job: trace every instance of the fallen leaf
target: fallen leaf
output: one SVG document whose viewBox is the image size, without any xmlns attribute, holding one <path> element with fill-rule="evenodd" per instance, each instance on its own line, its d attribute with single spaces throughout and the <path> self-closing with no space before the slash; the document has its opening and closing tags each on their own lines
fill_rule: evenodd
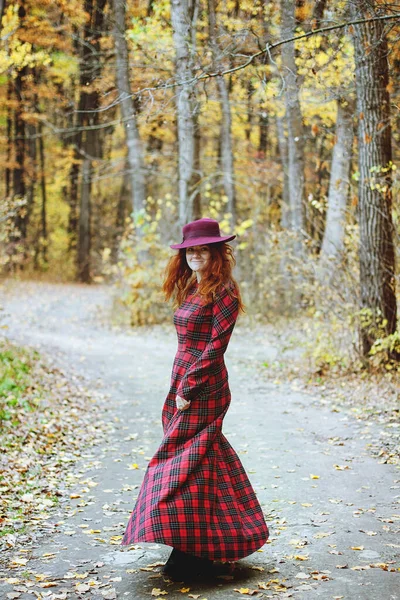
<svg viewBox="0 0 400 600">
<path fill-rule="evenodd" d="M 158 588 L 153 588 L 151 594 L 153 596 L 157 597 L 162 595 L 166 595 L 169 593 L 166 591 L 162 590 Z"/>
<path fill-rule="evenodd" d="M 319 539 L 330 536 L 331 535 L 335 533 L 334 531 L 331 531 L 327 532 L 320 532 L 316 534 L 313 535 L 314 538 Z"/>
<path fill-rule="evenodd" d="M 321 477 L 318 475 L 310 474 L 310 478 L 313 479 L 318 479 Z"/>
<path fill-rule="evenodd" d="M 107 600 L 114 600 L 117 598 L 115 589 L 113 588 L 109 590 L 102 590 L 101 593 L 104 599 Z"/>
<path fill-rule="evenodd" d="M 301 572 L 296 575 L 295 574 L 295 578 L 304 579 L 309 579 L 310 577 L 311 576 L 303 572 Z"/>
<path fill-rule="evenodd" d="M 369 566 L 372 568 L 380 568 L 386 571 L 388 570 L 388 564 L 384 563 L 371 563 Z"/>
<path fill-rule="evenodd" d="M 364 546 L 353 546 L 355 547 L 351 547 L 351 549 L 356 551 L 360 551 L 364 550 Z"/>
</svg>

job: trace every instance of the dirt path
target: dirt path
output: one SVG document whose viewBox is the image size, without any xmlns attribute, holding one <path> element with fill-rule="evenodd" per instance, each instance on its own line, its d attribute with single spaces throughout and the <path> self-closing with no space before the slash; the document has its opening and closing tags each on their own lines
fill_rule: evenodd
<svg viewBox="0 0 400 600">
<path fill-rule="evenodd" d="M 75 488 L 78 498 L 70 500 L 71 488 L 61 504 L 59 512 L 51 522 L 59 524 L 32 551 L 28 568 L 38 574 L 48 574 L 59 586 L 41 590 L 42 598 L 119 598 L 150 599 L 154 587 L 166 592 L 171 600 L 199 594 L 198 600 L 246 598 L 245 590 L 258 590 L 256 598 L 316 598 L 356 600 L 400 600 L 399 543 L 400 472 L 394 465 L 382 464 L 367 454 L 366 446 L 376 430 L 374 425 L 362 424 L 343 413 L 333 412 L 318 397 L 300 392 L 287 384 L 268 381 L 256 366 L 276 353 L 260 331 L 247 331 L 238 323 L 226 355 L 233 401 L 225 422 L 224 432 L 241 458 L 266 513 L 271 535 L 270 541 L 261 551 L 238 563 L 235 579 L 194 585 L 184 592 L 181 585 L 165 583 L 155 567 L 142 568 L 166 560 L 170 550 L 160 544 L 121 548 L 118 536 L 122 535 L 148 460 L 156 449 L 161 437 L 160 410 L 168 389 L 172 364 L 176 346 L 176 335 L 171 325 L 131 331 L 118 330 L 99 324 L 110 303 L 107 288 L 27 283 L 7 285 L 1 297 L 10 340 L 36 346 L 67 367 L 102 386 L 107 402 L 99 407 L 99 418 L 106 414 L 113 423 L 114 433 L 107 446 L 90 448 L 83 452 Z M 8 598 L 15 586 L 6 583 L 0 586 L 0 597 Z M 32 587 L 19 598 L 32 598 Z M 19 573 L 14 569 L 7 575 L 17 578 Z"/>
</svg>

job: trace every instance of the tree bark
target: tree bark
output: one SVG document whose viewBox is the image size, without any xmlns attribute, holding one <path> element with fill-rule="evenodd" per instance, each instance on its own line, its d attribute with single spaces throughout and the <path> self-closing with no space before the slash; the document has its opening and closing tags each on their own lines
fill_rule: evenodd
<svg viewBox="0 0 400 600">
<path fill-rule="evenodd" d="M 47 223 L 47 202 L 46 179 L 46 173 L 45 154 L 43 138 L 43 129 L 42 124 L 40 121 L 38 129 L 39 133 L 39 149 L 40 171 L 40 181 L 42 201 L 41 208 L 41 249 L 42 259 L 44 263 L 47 263 Z"/>
<path fill-rule="evenodd" d="M 193 210 L 190 200 L 193 174 L 195 150 L 195 113 L 197 109 L 193 83 L 187 83 L 193 78 L 193 64 L 194 46 L 192 37 L 197 14 L 196 0 L 171 0 L 171 16 L 175 49 L 176 77 L 180 84 L 177 88 L 176 100 L 177 108 L 178 150 L 178 179 L 179 201 L 179 223 L 181 227 L 188 221 L 192 220 Z"/>
<path fill-rule="evenodd" d="M 304 143 L 305 137 L 299 98 L 299 86 L 297 68 L 295 61 L 295 47 L 293 41 L 282 45 L 282 60 L 283 76 L 285 84 L 285 95 L 286 121 L 288 133 L 288 176 L 290 204 L 289 209 L 289 218 L 290 228 L 298 232 L 304 229 L 303 203 L 304 189 Z M 295 3 L 290 0 L 281 0 L 281 38 L 285 39 L 293 36 L 295 32 Z"/>
<path fill-rule="evenodd" d="M 4 14 L 4 12 L 6 5 L 6 0 L 0 0 L 0 29 L 1 31 L 1 26 L 2 18 Z"/>
<path fill-rule="evenodd" d="M 100 40 L 104 21 L 104 10 L 107 0 L 85 0 L 84 7 L 88 17 L 84 27 L 81 47 L 79 84 L 80 92 L 76 125 L 77 129 L 74 142 L 75 148 L 74 162 L 70 172 L 71 187 L 69 224 L 71 231 L 71 248 L 77 247 L 77 276 L 79 280 L 86 283 L 90 283 L 90 255 L 91 241 L 86 238 L 91 235 L 90 222 L 84 223 L 84 219 L 90 219 L 91 211 L 91 189 L 92 163 L 95 158 L 102 157 L 102 144 L 101 135 L 95 126 L 99 123 L 99 113 L 100 99 L 99 92 L 95 89 L 91 89 L 92 82 L 99 78 L 101 73 Z M 82 160 L 82 179 L 79 187 L 79 176 Z"/>
<path fill-rule="evenodd" d="M 282 192 L 281 217 L 281 227 L 284 229 L 290 229 L 290 205 L 289 186 L 288 163 L 288 150 L 287 139 L 285 129 L 285 120 L 281 117 L 277 116 L 276 119 L 277 132 L 279 151 L 280 159 L 283 173 Z"/>
<path fill-rule="evenodd" d="M 397 323 L 397 311 L 395 289 L 395 261 L 393 237 L 392 206 L 392 159 L 388 62 L 388 48 L 383 23 L 378 21 L 354 25 L 353 33 L 355 50 L 356 89 L 357 94 L 359 189 L 358 213 L 360 233 L 360 249 L 359 247 L 361 309 L 371 317 L 371 325 L 362 321 L 361 326 L 362 351 L 366 357 L 376 339 L 382 336 L 382 331 L 389 335 L 395 332 Z M 369 18 L 374 7 L 373 1 L 367 5 L 361 0 L 355 0 L 351 5 L 352 18 Z M 393 352 L 389 355 L 399 360 L 400 354 Z"/>
<path fill-rule="evenodd" d="M 334 272 L 334 268 L 341 260 L 344 248 L 344 242 L 347 198 L 348 196 L 352 145 L 354 136 L 353 131 L 352 119 L 354 111 L 351 102 L 339 99 L 337 105 L 337 114 L 335 135 L 336 139 L 332 154 L 330 178 L 328 197 L 328 205 L 324 235 L 320 255 L 320 265 L 326 267 L 320 270 L 324 277 Z"/>
<path fill-rule="evenodd" d="M 12 83 L 11 78 L 8 74 L 7 83 L 7 115 L 6 120 L 7 126 L 7 135 L 6 158 L 6 162 L 7 164 L 5 172 L 5 182 L 6 198 L 9 198 L 11 191 L 11 173 L 10 164 L 12 153 L 12 112 L 11 108 L 12 92 Z"/>
<path fill-rule="evenodd" d="M 327 0 L 315 0 L 315 3 L 313 8 L 312 21 L 312 29 L 317 29 L 321 27 L 321 23 L 324 13 L 327 2 Z"/>
<path fill-rule="evenodd" d="M 126 37 L 126 4 L 125 0 L 113 0 L 114 17 L 115 21 L 114 34 L 114 38 L 116 57 L 116 80 L 122 117 L 123 118 L 128 159 L 132 209 L 135 213 L 144 209 L 145 203 L 145 175 L 142 143 L 140 137 L 137 121 L 137 115 L 132 97 L 132 92 L 129 74 L 129 55 Z"/>
<path fill-rule="evenodd" d="M 231 109 L 228 89 L 223 75 L 216 78 L 220 101 L 222 119 L 221 120 L 221 169 L 223 176 L 223 185 L 225 193 L 228 199 L 227 206 L 228 213 L 231 215 L 230 220 L 230 224 L 231 228 L 235 227 L 237 220 L 236 193 L 234 181 L 234 164 L 232 144 L 232 124 Z M 224 67 L 221 58 L 221 51 L 216 40 L 217 35 L 216 31 L 217 27 L 216 21 L 215 0 L 208 0 L 209 26 L 209 36 L 213 59 L 213 66 L 214 70 L 220 70 Z"/>
<path fill-rule="evenodd" d="M 25 168 L 26 170 L 26 130 L 25 121 L 23 117 L 24 111 L 24 101 L 25 79 L 28 73 L 28 67 L 24 66 L 18 71 L 14 83 L 15 99 L 14 122 L 14 135 L 15 163 L 12 180 L 13 186 L 13 199 L 25 201 L 17 213 L 15 219 L 15 234 L 12 241 L 26 241 L 27 229 L 29 215 L 28 210 L 28 199 L 26 195 Z M 26 14 L 24 3 L 19 4 L 18 13 L 21 28 L 23 28 Z"/>
<path fill-rule="evenodd" d="M 84 158 L 82 165 L 82 172 L 81 185 L 80 202 L 78 240 L 78 277 L 80 281 L 87 283 L 91 281 L 90 264 L 91 234 L 90 226 L 91 208 L 91 178 L 92 162 L 90 158 Z"/>
</svg>

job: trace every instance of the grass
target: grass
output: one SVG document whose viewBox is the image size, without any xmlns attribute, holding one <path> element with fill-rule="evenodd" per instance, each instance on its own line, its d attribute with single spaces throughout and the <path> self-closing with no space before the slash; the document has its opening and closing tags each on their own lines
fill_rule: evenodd
<svg viewBox="0 0 400 600">
<path fill-rule="evenodd" d="M 11 421 L 11 424 L 17 425 L 20 419 L 22 413 L 33 411 L 37 407 L 36 394 L 31 394 L 27 395 L 28 390 L 33 392 L 34 382 L 31 374 L 34 362 L 38 360 L 39 356 L 37 351 L 8 346 L 7 342 L 2 342 L 0 354 L 0 431 L 5 421 Z"/>
</svg>

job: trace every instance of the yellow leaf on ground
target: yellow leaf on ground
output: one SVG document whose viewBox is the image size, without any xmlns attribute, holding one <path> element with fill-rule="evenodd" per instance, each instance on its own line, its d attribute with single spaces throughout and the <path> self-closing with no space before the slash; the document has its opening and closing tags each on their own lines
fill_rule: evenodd
<svg viewBox="0 0 400 600">
<path fill-rule="evenodd" d="M 318 475 L 310 474 L 310 478 L 313 479 L 318 479 L 321 477 Z"/>
<path fill-rule="evenodd" d="M 326 537 L 331 535 L 335 532 L 331 531 L 329 532 L 320 532 L 316 534 L 313 535 L 314 538 L 318 539 Z"/>
<path fill-rule="evenodd" d="M 353 550 L 360 551 L 364 550 L 364 546 L 355 546 L 350 548 Z"/>
<path fill-rule="evenodd" d="M 372 568 L 380 568 L 386 571 L 388 570 L 388 565 L 385 563 L 371 563 L 369 566 Z"/>
<path fill-rule="evenodd" d="M 153 588 L 151 594 L 153 596 L 158 597 L 162 595 L 166 595 L 169 593 L 166 591 L 162 590 L 158 588 Z"/>
</svg>

